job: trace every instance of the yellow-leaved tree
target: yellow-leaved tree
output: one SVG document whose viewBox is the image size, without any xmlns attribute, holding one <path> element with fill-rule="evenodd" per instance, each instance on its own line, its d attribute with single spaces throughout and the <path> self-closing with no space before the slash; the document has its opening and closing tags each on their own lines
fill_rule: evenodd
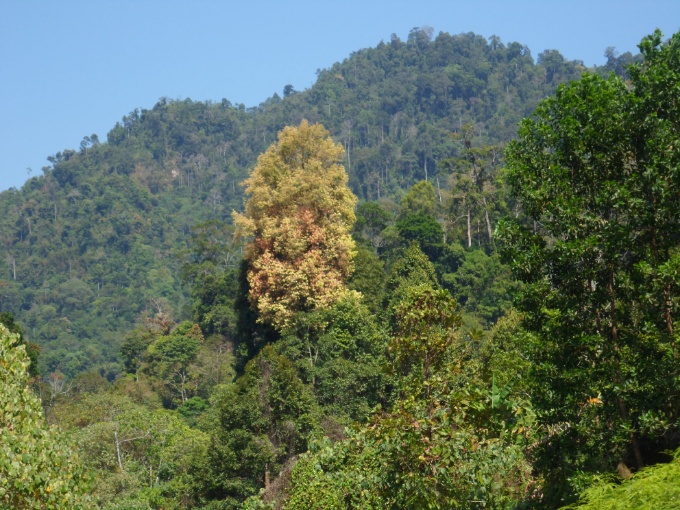
<svg viewBox="0 0 680 510">
<path fill-rule="evenodd" d="M 357 198 L 347 186 L 348 177 L 342 164 L 344 152 L 342 146 L 333 142 L 328 132 L 323 126 L 304 121 L 297 127 L 286 127 L 278 134 L 278 141 L 261 154 L 249 178 L 243 182 L 248 196 L 245 206 L 245 215 L 233 213 L 238 235 L 254 239 L 246 247 L 245 257 L 248 264 L 248 280 L 250 287 L 250 300 L 259 313 L 259 320 L 282 330 L 289 325 L 295 312 L 326 308 L 348 291 L 345 283 L 353 268 L 354 243 L 349 232 L 355 220 L 354 208 Z"/>
</svg>

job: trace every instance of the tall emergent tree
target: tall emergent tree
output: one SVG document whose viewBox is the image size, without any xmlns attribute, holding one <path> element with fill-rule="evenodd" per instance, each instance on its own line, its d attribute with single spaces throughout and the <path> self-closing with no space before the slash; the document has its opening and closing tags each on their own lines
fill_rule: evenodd
<svg viewBox="0 0 680 510">
<path fill-rule="evenodd" d="M 251 303 L 258 309 L 260 321 L 282 329 L 288 326 L 295 312 L 326 308 L 346 291 L 345 282 L 352 270 L 354 246 L 350 231 L 355 219 L 354 208 L 356 198 L 347 185 L 347 175 L 341 163 L 344 152 L 342 146 L 334 143 L 323 126 L 303 121 L 299 127 L 286 127 L 278 134 L 278 141 L 259 157 L 256 166 L 244 184 L 249 197 L 245 206 L 245 215 L 233 213 L 238 235 L 254 237 L 246 247 L 245 257 L 248 263 L 248 277 Z"/>
<path fill-rule="evenodd" d="M 557 95 L 542 102 L 533 117 L 522 122 L 518 138 L 507 147 L 508 179 L 529 220 L 525 223 L 508 221 L 499 227 L 504 254 L 512 263 L 515 273 L 526 282 L 522 304 L 526 317 L 525 326 L 534 333 L 533 357 L 536 383 L 534 403 L 552 437 L 541 446 L 547 462 L 546 477 L 554 476 L 558 493 L 568 487 L 563 482 L 574 472 L 610 469 L 620 462 L 641 467 L 660 451 L 677 444 L 680 436 L 680 372 L 676 323 L 680 293 L 680 90 L 680 33 L 664 44 L 658 31 L 639 45 L 645 62 L 630 69 L 632 87 L 613 75 L 606 79 L 591 74 L 558 89 Z"/>
</svg>

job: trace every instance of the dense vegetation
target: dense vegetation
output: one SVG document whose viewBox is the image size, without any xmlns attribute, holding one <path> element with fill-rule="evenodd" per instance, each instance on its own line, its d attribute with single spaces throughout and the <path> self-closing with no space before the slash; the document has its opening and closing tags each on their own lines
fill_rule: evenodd
<svg viewBox="0 0 680 510">
<path fill-rule="evenodd" d="M 0 195 L 5 270 L 0 290 L 1 322 L 16 334 L 1 330 L 2 380 L 12 398 L 0 409 L 12 461 L 0 468 L 28 473 L 0 496 L 20 509 L 85 505 L 104 509 L 361 508 L 617 508 L 617 499 L 671 509 L 678 494 L 672 490 L 680 443 L 676 318 L 678 302 L 678 103 L 680 34 L 663 43 L 659 33 L 642 40 L 640 58 L 607 51 L 608 65 L 594 73 L 550 50 L 535 63 L 526 47 L 468 34 L 453 36 L 414 29 L 405 43 L 395 37 L 321 72 L 314 87 L 299 93 L 288 87 L 258 107 L 161 100 L 153 109 L 132 112 L 100 144 L 95 134 L 84 139 L 79 150 L 56 154 L 42 176 Z M 70 442 L 44 423 L 43 413 L 70 435 Z M 31 428 L 29 441 L 15 422 Z M 43 411 L 29 386 L 42 398 Z M 34 362 L 28 374 L 26 352 Z"/>
<path fill-rule="evenodd" d="M 85 495 L 88 488 L 88 478 L 82 464 L 72 450 L 73 446 L 63 437 L 61 431 L 46 426 L 40 401 L 28 385 L 28 373 L 29 359 L 17 333 L 12 333 L 0 323 L 0 380 L 3 384 L 3 404 L 0 408 L 0 485 L 0 500 L 4 508 L 42 508 L 49 509 L 72 508 L 84 509 L 89 498 Z"/>
<path fill-rule="evenodd" d="M 481 185 L 492 193 L 488 175 L 476 179 L 477 191 L 471 190 L 466 176 L 459 176 L 447 162 L 465 148 L 450 135 L 469 123 L 476 143 L 497 144 L 508 141 L 516 133 L 516 123 L 532 111 L 539 100 L 555 91 L 556 84 L 578 77 L 585 68 L 577 62 L 567 61 L 556 51 L 541 53 L 536 61 L 520 43 L 502 44 L 498 38 L 487 39 L 473 34 L 450 35 L 442 33 L 432 40 L 426 31 L 414 30 L 406 43 L 395 37 L 320 72 L 312 88 L 299 93 L 286 86 L 283 99 L 276 95 L 254 108 L 221 103 L 161 100 L 152 108 L 133 111 L 109 132 L 105 144 L 95 135 L 85 136 L 78 151 L 66 150 L 49 158 L 51 164 L 19 190 L 9 190 L 0 194 L 0 310 L 13 313 L 32 341 L 42 346 L 41 367 L 43 374 L 61 373 L 68 379 L 94 368 L 113 380 L 119 373 L 119 349 L 127 331 L 160 311 L 177 320 L 190 319 L 193 305 L 183 284 L 181 268 L 195 227 L 209 220 L 231 223 L 231 211 L 243 208 L 243 190 L 239 184 L 285 125 L 298 125 L 302 119 L 322 123 L 345 149 L 344 161 L 352 191 L 362 200 L 387 200 L 386 209 L 392 215 L 401 195 L 419 180 L 429 180 L 438 192 L 440 213 L 452 224 L 460 214 L 442 201 L 452 179 L 462 179 L 460 194 L 474 193 L 466 201 L 476 200 Z M 236 268 L 242 248 L 231 241 L 231 227 L 213 226 L 222 230 L 221 264 Z M 502 212 L 496 200 L 489 210 L 493 224 Z M 471 220 L 473 235 L 479 228 L 479 210 L 474 209 Z M 198 235 L 207 242 L 206 227 L 198 227 Z"/>
</svg>

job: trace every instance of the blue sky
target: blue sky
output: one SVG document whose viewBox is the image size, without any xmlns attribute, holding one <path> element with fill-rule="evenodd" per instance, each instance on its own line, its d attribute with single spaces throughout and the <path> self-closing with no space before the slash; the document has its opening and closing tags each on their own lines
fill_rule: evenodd
<svg viewBox="0 0 680 510">
<path fill-rule="evenodd" d="M 103 0 L 0 0 L 0 190 L 21 186 L 29 176 L 40 174 L 48 156 L 68 148 L 76 149 L 84 136 L 96 133 L 102 141 L 118 120 L 137 107 L 151 108 L 160 97 L 219 101 L 223 98 L 253 107 L 291 83 L 298 91 L 313 85 L 317 69 L 326 68 L 357 50 L 388 40 L 393 32 L 405 40 L 412 27 L 427 26 L 448 33 L 474 32 L 487 37 L 498 34 L 504 43 L 515 41 L 528 45 L 534 57 L 546 49 L 556 49 L 569 59 L 583 60 L 586 65 L 603 64 L 605 47 L 614 46 L 619 52 L 634 51 L 641 38 L 658 27 L 668 36 L 680 29 L 680 0 L 601 0 L 558 2 L 533 0 L 421 1 L 389 0 L 209 1 Z"/>
</svg>

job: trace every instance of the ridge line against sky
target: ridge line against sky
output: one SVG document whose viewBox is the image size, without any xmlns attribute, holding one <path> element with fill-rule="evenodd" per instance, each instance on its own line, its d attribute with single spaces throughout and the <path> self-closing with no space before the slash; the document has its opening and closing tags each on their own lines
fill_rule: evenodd
<svg viewBox="0 0 680 510">
<path fill-rule="evenodd" d="M 68 148 L 77 149 L 83 137 L 96 133 L 103 142 L 114 124 L 135 108 L 151 108 L 159 98 L 228 101 L 254 107 L 292 83 L 297 91 L 311 87 L 317 72 L 349 57 L 351 53 L 389 40 L 393 33 L 405 41 L 412 27 L 427 26 L 452 34 L 471 32 L 487 37 L 498 35 L 504 43 L 516 41 L 529 47 L 534 58 L 545 49 L 556 49 L 569 60 L 582 60 L 588 66 L 605 64 L 604 50 L 611 45 L 619 52 L 636 52 L 640 39 L 658 27 L 669 37 L 680 29 L 680 1 L 578 0 L 554 4 L 536 0 L 420 1 L 253 1 L 167 1 L 0 0 L 0 57 L 4 67 L 0 75 L 0 142 L 3 156 L 0 166 L 0 190 L 20 186 L 30 177 L 39 175 L 49 156 Z"/>
</svg>

